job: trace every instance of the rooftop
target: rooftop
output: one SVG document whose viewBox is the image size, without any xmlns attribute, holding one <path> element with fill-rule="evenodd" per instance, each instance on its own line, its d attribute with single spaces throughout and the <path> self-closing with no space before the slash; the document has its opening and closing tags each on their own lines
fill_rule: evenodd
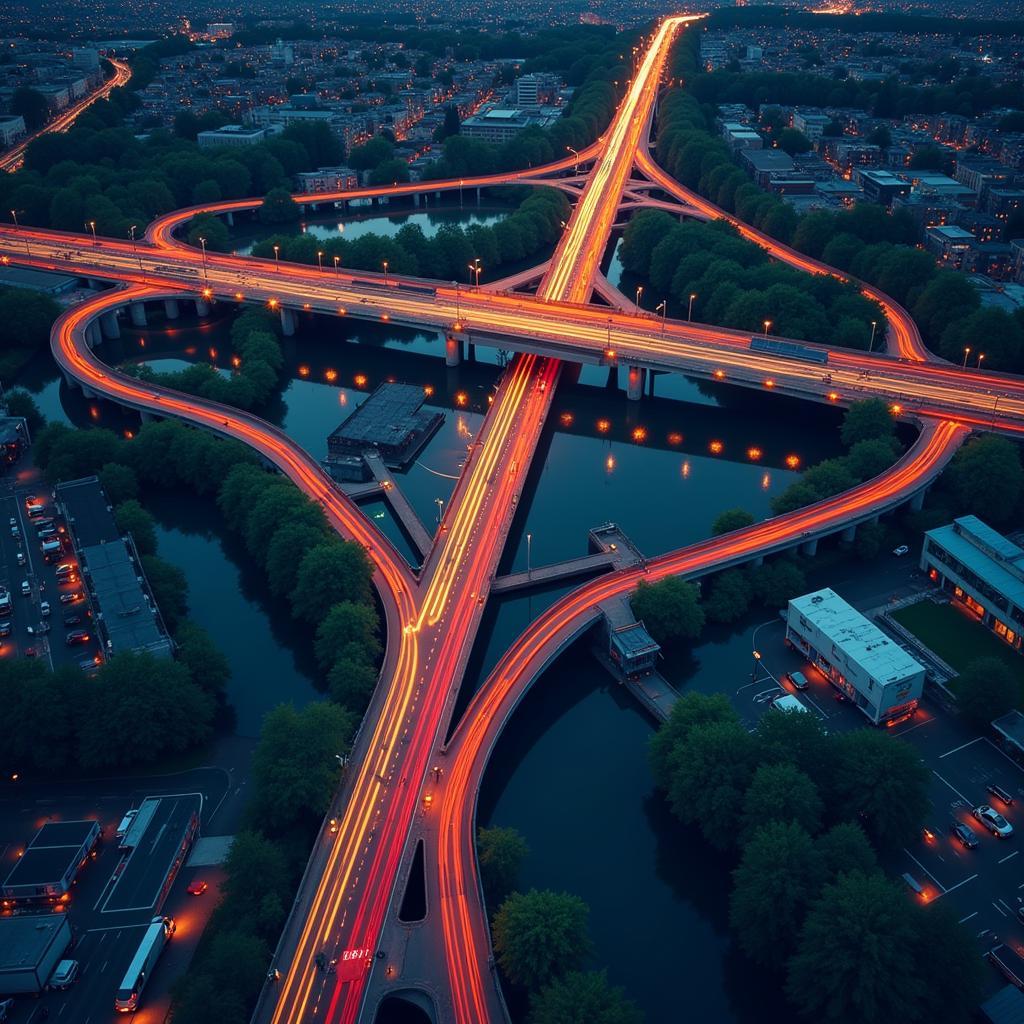
<svg viewBox="0 0 1024 1024">
<path fill-rule="evenodd" d="M 68 524 L 73 531 L 76 542 L 80 548 L 118 540 L 121 534 L 116 526 L 110 506 L 96 476 L 58 484 L 55 495 L 64 507 Z"/>
<path fill-rule="evenodd" d="M 15 971 L 35 965 L 41 959 L 59 931 L 65 924 L 68 918 L 63 914 L 39 914 L 24 916 L 0 917 L 0 973 Z"/>
<path fill-rule="evenodd" d="M 990 527 L 975 516 L 964 516 L 947 525 L 926 532 L 926 538 L 934 541 L 951 555 L 1019 608 L 1024 608 L 1024 549 Z"/>
<path fill-rule="evenodd" d="M 830 639 L 833 645 L 872 677 L 883 685 L 923 671 L 923 667 L 896 643 L 830 588 L 820 590 L 791 600 L 790 605 Z"/>
</svg>

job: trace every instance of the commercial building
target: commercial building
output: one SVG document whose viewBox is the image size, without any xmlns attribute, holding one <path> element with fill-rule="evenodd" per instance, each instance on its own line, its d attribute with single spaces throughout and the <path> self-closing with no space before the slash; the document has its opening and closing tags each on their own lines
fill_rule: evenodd
<svg viewBox="0 0 1024 1024">
<path fill-rule="evenodd" d="M 26 136 L 26 128 L 24 118 L 20 115 L 7 114 L 0 116 L 0 145 L 7 148 Z"/>
<path fill-rule="evenodd" d="M 1013 710 L 992 722 L 993 729 L 997 735 L 999 744 L 1004 751 L 1020 763 L 1024 765 L 1024 714 L 1017 710 Z"/>
<path fill-rule="evenodd" d="M 607 658 L 623 679 L 633 679 L 654 672 L 660 653 L 660 647 L 646 629 L 643 623 L 635 618 L 628 600 L 623 599 L 602 602 L 604 632 L 607 640 Z"/>
<path fill-rule="evenodd" d="M 924 244 L 927 250 L 935 255 L 937 259 L 955 269 L 961 268 L 977 241 L 972 233 L 957 225 L 938 225 L 928 228 L 925 232 Z"/>
<path fill-rule="evenodd" d="M 483 106 L 479 112 L 463 121 L 459 132 L 466 137 L 497 144 L 508 142 L 527 128 L 534 127 L 545 128 L 557 119 L 559 112 L 529 111 L 491 106 Z"/>
<path fill-rule="evenodd" d="M 42 826 L 6 878 L 0 890 L 3 910 L 9 910 L 16 906 L 39 904 L 55 904 L 67 902 L 71 888 L 79 872 L 89 859 L 99 840 L 101 832 L 99 823 L 94 818 L 80 821 L 50 822 Z"/>
<path fill-rule="evenodd" d="M 258 127 L 250 127 L 236 124 L 227 125 L 217 129 L 198 132 L 197 141 L 200 148 L 223 147 L 239 147 L 255 145 L 263 141 L 267 135 L 266 129 Z"/>
<path fill-rule="evenodd" d="M 108 659 L 126 651 L 151 654 L 157 657 L 171 657 L 173 645 L 159 613 L 131 536 L 122 535 L 115 522 L 111 507 L 96 476 L 60 484 L 56 489 L 56 504 L 66 520 L 93 612 L 92 619 L 104 658 Z"/>
<path fill-rule="evenodd" d="M 330 193 L 358 188 L 358 176 L 356 171 L 346 166 L 320 167 L 313 171 L 300 172 L 295 177 L 298 194 L 316 193 Z"/>
<path fill-rule="evenodd" d="M 952 600 L 1014 649 L 1021 650 L 1024 633 L 1024 549 L 997 532 L 975 516 L 957 518 L 952 524 L 925 532 L 920 566 Z"/>
<path fill-rule="evenodd" d="M 822 136 L 825 128 L 831 123 L 832 119 L 827 115 L 815 112 L 802 112 L 795 109 L 792 116 L 792 126 L 812 141 L 818 141 Z"/>
<path fill-rule="evenodd" d="M 49 980 L 55 967 L 73 940 L 69 918 L 64 914 L 34 914 L 30 915 L 0 917 L 0 995 L 41 994 Z"/>
<path fill-rule="evenodd" d="M 71 62 L 74 67 L 91 74 L 99 70 L 99 54 L 97 50 L 90 48 L 73 48 Z"/>
<path fill-rule="evenodd" d="M 834 687 L 850 700 L 874 724 L 891 724 L 910 715 L 918 704 L 924 686 L 925 668 L 908 654 L 901 647 L 831 589 L 826 588 L 789 601 L 787 611 L 786 640 L 824 673 Z"/>
<path fill-rule="evenodd" d="M 903 178 L 885 170 L 857 168 L 853 173 L 854 180 L 860 184 L 868 201 L 889 205 L 895 197 L 907 195 L 911 189 L 910 183 Z"/>
</svg>

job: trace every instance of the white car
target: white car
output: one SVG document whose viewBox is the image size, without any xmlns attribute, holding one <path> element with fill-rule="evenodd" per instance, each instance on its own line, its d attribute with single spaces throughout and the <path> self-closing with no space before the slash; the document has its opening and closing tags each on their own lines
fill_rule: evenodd
<svg viewBox="0 0 1024 1024">
<path fill-rule="evenodd" d="M 31 587 L 28 580 L 23 580 L 20 585 L 21 593 L 24 596 L 29 596 L 31 593 Z"/>
<path fill-rule="evenodd" d="M 987 829 L 999 838 L 1008 838 L 1013 835 L 1013 827 L 1004 816 L 987 804 L 978 806 L 972 810 L 972 815 Z"/>
<path fill-rule="evenodd" d="M 50 979 L 48 987 L 55 990 L 64 990 L 72 986 L 77 979 L 79 970 L 79 964 L 77 960 L 61 960 L 56 966 Z"/>
<path fill-rule="evenodd" d="M 901 557 L 909 553 L 909 547 L 906 545 L 900 545 L 893 550 L 893 555 L 897 557 Z"/>
<path fill-rule="evenodd" d="M 40 607 L 40 614 L 44 617 L 49 616 L 51 612 L 51 608 L 48 601 L 42 601 Z"/>
</svg>

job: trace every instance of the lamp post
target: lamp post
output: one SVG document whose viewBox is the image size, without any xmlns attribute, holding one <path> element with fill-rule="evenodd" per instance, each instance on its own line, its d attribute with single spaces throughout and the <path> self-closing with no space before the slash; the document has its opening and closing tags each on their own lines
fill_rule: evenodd
<svg viewBox="0 0 1024 1024">
<path fill-rule="evenodd" d="M 871 323 L 871 327 L 872 327 L 869 345 L 868 353 L 870 354 L 873 350 L 873 344 L 875 339 L 877 327 L 877 321 L 872 320 Z"/>
<path fill-rule="evenodd" d="M 643 293 L 644 289 L 642 285 L 638 285 L 636 289 L 636 294 L 635 303 L 639 311 L 641 297 Z"/>
<path fill-rule="evenodd" d="M 340 276 L 340 268 L 339 270 L 340 262 L 340 258 L 338 255 L 334 255 L 333 258 L 334 267 L 337 275 Z"/>
<path fill-rule="evenodd" d="M 765 319 L 763 322 L 764 332 L 766 339 L 769 335 L 770 329 L 772 325 L 772 321 L 770 319 Z"/>
<path fill-rule="evenodd" d="M 279 274 L 280 271 L 280 264 L 279 255 L 280 249 L 279 245 L 274 244 L 273 249 L 275 257 L 276 269 Z"/>
<path fill-rule="evenodd" d="M 443 514 L 444 498 L 436 498 L 434 503 L 438 506 L 437 519 L 437 523 L 439 527 L 442 520 Z"/>
<path fill-rule="evenodd" d="M 578 173 L 579 156 L 579 152 L 571 146 L 566 145 L 566 150 L 572 153 L 574 157 L 574 173 Z"/>
<path fill-rule="evenodd" d="M 688 310 L 688 315 L 687 317 L 688 321 L 692 321 L 692 310 L 694 301 L 698 295 L 696 293 L 692 293 L 689 295 Z"/>
<path fill-rule="evenodd" d="M 206 238 L 200 236 L 198 239 L 201 245 L 202 253 L 202 260 L 204 281 L 208 281 L 206 250 Z"/>
<path fill-rule="evenodd" d="M 388 271 L 389 263 L 386 259 L 382 262 L 384 277 L 384 282 L 386 286 L 388 283 Z"/>
<path fill-rule="evenodd" d="M 759 669 L 759 666 L 762 656 L 758 650 L 754 649 L 752 652 L 753 660 L 751 679 L 752 683 L 756 682 Z"/>
<path fill-rule="evenodd" d="M 477 289 L 479 289 L 480 283 L 480 273 L 482 269 L 479 257 L 475 257 L 474 262 L 468 265 L 469 270 L 475 275 L 475 285 Z"/>
<path fill-rule="evenodd" d="M 87 221 L 87 225 L 90 229 L 92 234 L 94 245 L 98 244 L 96 232 L 96 225 L 94 220 Z"/>
<path fill-rule="evenodd" d="M 663 299 L 661 303 L 656 308 L 656 312 L 661 312 L 661 334 L 664 335 L 666 326 L 667 308 L 667 300 Z"/>
<path fill-rule="evenodd" d="M 527 533 L 526 537 L 527 541 L 527 568 L 528 578 L 532 576 L 532 533 Z"/>
<path fill-rule="evenodd" d="M 456 297 L 456 308 L 457 320 L 461 321 L 460 300 L 460 288 L 458 280 L 453 280 L 452 284 L 455 289 Z"/>
<path fill-rule="evenodd" d="M 323 272 L 323 265 L 322 260 L 324 252 L 320 250 L 317 251 L 318 267 L 320 272 Z"/>
<path fill-rule="evenodd" d="M 17 212 L 15 209 L 11 209 L 10 212 L 14 223 L 16 227 L 19 227 L 17 216 Z"/>
<path fill-rule="evenodd" d="M 607 321 L 607 349 L 611 351 L 611 339 L 612 319 L 610 316 Z"/>
<path fill-rule="evenodd" d="M 977 368 L 980 369 L 983 361 L 985 357 L 985 353 L 979 353 L 977 359 Z"/>
</svg>

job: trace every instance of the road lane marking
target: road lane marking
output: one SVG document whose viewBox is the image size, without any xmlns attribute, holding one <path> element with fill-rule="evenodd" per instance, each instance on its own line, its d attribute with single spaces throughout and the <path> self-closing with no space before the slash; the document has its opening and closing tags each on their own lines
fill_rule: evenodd
<svg viewBox="0 0 1024 1024">
<path fill-rule="evenodd" d="M 978 911 L 976 911 L 959 920 L 958 924 L 963 924 L 970 920 L 978 915 Z"/>
<path fill-rule="evenodd" d="M 998 863 L 1001 864 L 1011 859 L 1016 856 L 1020 852 L 1017 850 L 1004 857 L 999 860 Z"/>
<path fill-rule="evenodd" d="M 904 848 L 904 851 L 910 859 L 914 861 L 923 872 L 939 887 L 943 894 L 948 890 L 938 880 L 908 849 Z"/>
<path fill-rule="evenodd" d="M 950 789 L 963 801 L 965 805 L 973 807 L 974 805 L 958 790 L 946 779 L 933 769 L 933 774 Z"/>
<path fill-rule="evenodd" d="M 964 879 L 944 892 L 943 895 L 950 893 L 978 877 L 978 873 L 976 873 Z"/>
<path fill-rule="evenodd" d="M 957 752 L 973 745 L 985 739 L 985 737 L 979 736 L 973 740 L 956 747 L 941 755 L 939 759 L 945 758 Z"/>
</svg>

